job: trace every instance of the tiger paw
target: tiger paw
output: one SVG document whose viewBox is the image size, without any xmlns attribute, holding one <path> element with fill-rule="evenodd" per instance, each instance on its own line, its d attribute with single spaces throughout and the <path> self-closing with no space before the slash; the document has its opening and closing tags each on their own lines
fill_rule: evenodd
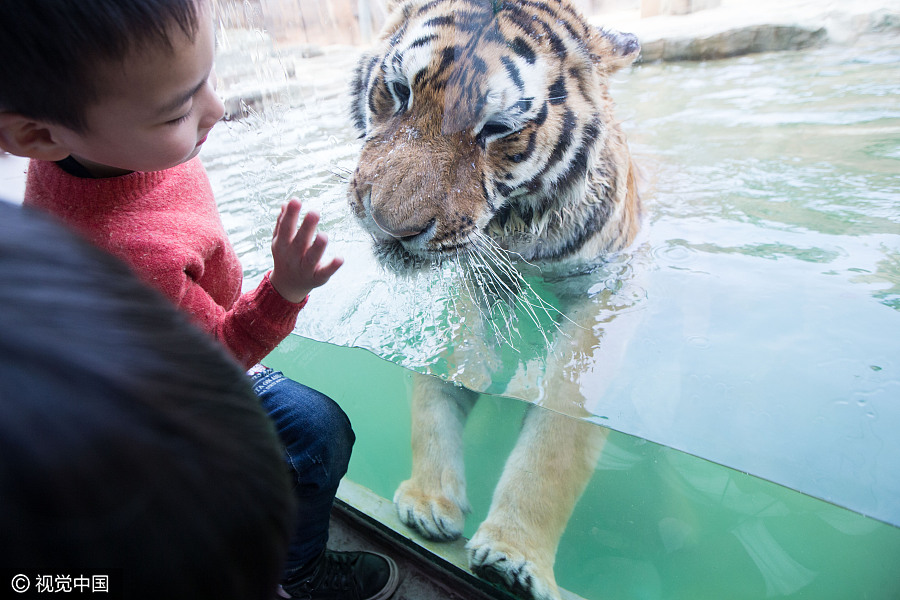
<svg viewBox="0 0 900 600">
<path fill-rule="evenodd" d="M 519 548 L 504 540 L 500 529 L 483 524 L 466 545 L 468 551 L 470 568 L 476 575 L 490 582 L 504 586 L 518 596 L 535 600 L 561 600 L 552 569 L 552 556 L 549 565 L 541 566 L 533 560 L 535 550 L 530 548 Z"/>
<path fill-rule="evenodd" d="M 428 493 L 411 479 L 401 483 L 394 495 L 394 503 L 401 521 L 407 526 L 416 530 L 426 538 L 438 541 L 451 541 L 461 537 L 468 507 L 465 502 L 459 502 L 445 495 Z"/>
</svg>

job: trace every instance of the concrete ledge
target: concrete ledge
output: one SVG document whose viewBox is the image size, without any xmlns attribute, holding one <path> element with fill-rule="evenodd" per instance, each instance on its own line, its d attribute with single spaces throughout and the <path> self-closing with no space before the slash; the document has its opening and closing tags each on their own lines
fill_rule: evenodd
<svg viewBox="0 0 900 600">
<path fill-rule="evenodd" d="M 345 479 L 340 484 L 335 505 L 335 512 L 355 529 L 379 543 L 392 548 L 389 554 L 401 553 L 415 561 L 419 568 L 431 571 L 429 577 L 442 583 L 467 600 L 519 600 L 516 596 L 478 577 L 469 570 L 464 538 L 446 543 L 433 542 L 422 537 L 401 523 L 392 502 L 380 496 L 363 486 Z M 563 600 L 584 600 L 583 598 L 566 590 L 559 589 Z"/>
</svg>

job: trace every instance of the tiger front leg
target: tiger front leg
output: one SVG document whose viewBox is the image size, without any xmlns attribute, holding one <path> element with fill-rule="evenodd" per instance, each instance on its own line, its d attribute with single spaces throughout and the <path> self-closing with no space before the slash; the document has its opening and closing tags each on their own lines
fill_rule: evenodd
<svg viewBox="0 0 900 600">
<path fill-rule="evenodd" d="M 466 515 L 470 510 L 466 492 L 462 436 L 466 419 L 477 397 L 474 392 L 435 378 L 414 373 L 412 393 L 412 477 L 401 483 L 394 495 L 394 503 L 402 522 L 431 540 L 448 541 L 456 539 L 462 535 Z"/>
<path fill-rule="evenodd" d="M 516 446 L 509 458 L 494 494 L 489 514 L 467 545 L 471 570 L 485 579 L 504 586 L 520 596 L 537 600 L 560 600 L 554 574 L 555 556 L 560 539 L 577 501 L 589 481 L 609 431 L 577 419 L 539 408 L 531 408 Z"/>
<path fill-rule="evenodd" d="M 570 318 L 557 338 L 547 361 L 547 370 L 541 382 L 541 405 L 530 408 L 517 441 L 494 492 L 489 514 L 467 545 L 471 570 L 485 579 L 505 586 L 523 597 L 539 600 L 560 600 L 554 574 L 555 558 L 559 542 L 578 500 L 586 488 L 602 453 L 609 431 L 586 420 L 592 414 L 584 408 L 600 394 L 614 377 L 641 313 L 636 311 L 611 317 L 609 311 L 599 310 L 594 299 L 569 309 Z"/>
</svg>

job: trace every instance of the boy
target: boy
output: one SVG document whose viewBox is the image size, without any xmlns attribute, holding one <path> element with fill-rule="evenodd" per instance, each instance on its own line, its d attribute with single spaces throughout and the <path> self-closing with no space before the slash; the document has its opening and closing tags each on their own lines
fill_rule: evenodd
<svg viewBox="0 0 900 600">
<path fill-rule="evenodd" d="M 396 565 L 388 558 L 369 553 L 335 553 L 325 550 L 330 511 L 339 480 L 346 471 L 354 436 L 345 413 L 329 398 L 258 364 L 290 331 L 311 290 L 326 283 L 343 261 L 322 262 L 327 239 L 316 231 L 318 216 L 310 212 L 297 230 L 300 205 L 295 199 L 285 204 L 277 221 L 272 243 L 273 269 L 253 292 L 240 294 L 242 269 L 222 227 L 205 171 L 196 157 L 208 133 L 225 111 L 214 91 L 212 0 L 28 0 L 0 0 L 0 147 L 16 155 L 31 157 L 24 203 L 56 215 L 98 245 L 127 261 L 139 276 L 191 315 L 194 322 L 217 338 L 251 372 L 255 392 L 274 421 L 292 471 L 299 508 L 297 526 L 290 545 L 279 595 L 286 598 L 389 598 L 398 584 Z"/>
</svg>

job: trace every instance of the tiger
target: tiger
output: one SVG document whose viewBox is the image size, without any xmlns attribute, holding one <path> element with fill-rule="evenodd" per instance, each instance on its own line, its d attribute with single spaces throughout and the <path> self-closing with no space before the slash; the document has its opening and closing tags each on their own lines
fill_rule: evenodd
<svg viewBox="0 0 900 600">
<path fill-rule="evenodd" d="M 388 16 L 375 44 L 361 56 L 351 83 L 351 117 L 362 141 L 357 163 L 350 177 L 347 195 L 351 211 L 371 237 L 377 254 L 388 261 L 402 256 L 414 262 L 439 261 L 465 253 L 502 252 L 516 260 L 539 265 L 589 265 L 632 244 L 641 228 L 643 211 L 637 184 L 637 173 L 609 91 L 610 75 L 632 64 L 641 52 L 636 36 L 594 26 L 567 0 L 400 0 L 388 3 Z M 579 367 L 597 345 L 598 334 L 588 319 L 558 342 L 567 359 L 548 366 L 544 404 L 553 410 L 530 410 L 496 487 L 489 512 L 465 547 L 472 572 L 521 596 L 538 600 L 560 599 L 553 567 L 559 540 L 602 451 L 607 431 L 577 418 L 583 392 L 578 388 Z M 459 539 L 468 512 L 461 435 L 477 394 L 461 386 L 425 375 L 414 375 L 412 398 L 412 475 L 398 487 L 393 501 L 402 522 L 430 540 Z"/>
</svg>

